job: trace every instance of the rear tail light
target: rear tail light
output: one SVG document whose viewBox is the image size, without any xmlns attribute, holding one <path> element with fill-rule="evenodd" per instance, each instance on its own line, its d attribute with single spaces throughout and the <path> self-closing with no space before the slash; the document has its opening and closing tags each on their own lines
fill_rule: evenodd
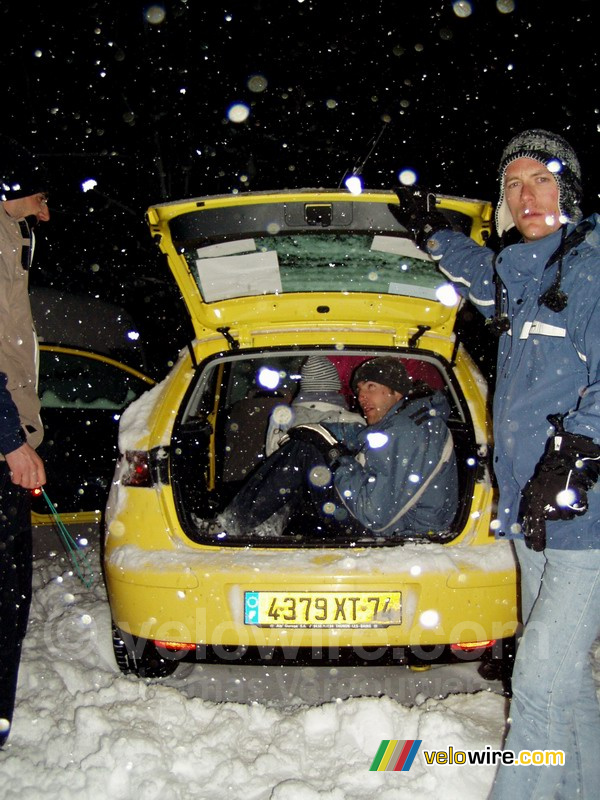
<svg viewBox="0 0 600 800">
<path fill-rule="evenodd" d="M 469 652 L 481 649 L 486 649 L 493 646 L 497 641 L 493 639 L 491 640 L 477 641 L 453 643 L 450 647 L 452 651 L 462 651 Z"/>
<path fill-rule="evenodd" d="M 150 453 L 146 451 L 126 451 L 125 456 L 126 466 L 120 482 L 125 486 L 149 487 L 153 484 L 150 466 Z"/>
<path fill-rule="evenodd" d="M 185 643 L 173 641 L 163 640 L 153 640 L 154 645 L 158 648 L 160 648 L 172 651 L 190 651 L 196 649 L 196 643 Z"/>
<path fill-rule="evenodd" d="M 121 479 L 121 484 L 125 486 L 144 487 L 151 487 L 156 485 L 169 483 L 169 447 L 158 447 L 148 451 L 129 450 L 124 453 L 124 468 Z"/>
</svg>

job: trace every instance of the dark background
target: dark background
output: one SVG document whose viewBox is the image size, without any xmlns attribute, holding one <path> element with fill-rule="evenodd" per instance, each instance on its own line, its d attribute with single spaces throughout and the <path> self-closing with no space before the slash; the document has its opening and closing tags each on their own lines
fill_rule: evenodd
<svg viewBox="0 0 600 800">
<path fill-rule="evenodd" d="M 420 183 L 446 193 L 496 200 L 496 169 L 504 143 L 525 127 L 543 127 L 563 134 L 578 151 L 584 172 L 585 212 L 597 210 L 600 168 L 596 155 L 600 124 L 598 55 L 587 39 L 597 40 L 597 0 L 572 0 L 568 3 L 516 0 L 467 2 L 288 0 L 248 0 L 228 3 L 176 0 L 155 4 L 126 0 L 76 3 L 67 11 L 52 4 L 9 1 L 1 6 L 2 65 L 0 130 L 41 156 L 50 177 L 52 222 L 40 227 L 32 283 L 86 294 L 121 304 L 133 315 L 151 354 L 148 370 L 161 376 L 190 332 L 172 281 L 149 238 L 143 216 L 152 203 L 202 195 L 277 188 L 338 187 L 347 172 L 360 167 L 367 188 L 390 188 L 403 167 L 415 169 Z M 235 101 L 247 104 L 250 113 L 244 122 L 231 122 L 227 111 Z M 98 181 L 95 192 L 82 193 L 80 183 L 88 177 Z"/>
</svg>

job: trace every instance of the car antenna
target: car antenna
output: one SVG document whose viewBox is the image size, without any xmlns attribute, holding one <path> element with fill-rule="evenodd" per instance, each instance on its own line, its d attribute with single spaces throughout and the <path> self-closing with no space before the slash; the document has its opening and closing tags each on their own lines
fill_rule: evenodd
<svg viewBox="0 0 600 800">
<path fill-rule="evenodd" d="M 349 176 L 348 174 L 348 170 L 343 174 L 342 179 L 339 184 L 338 189 L 344 184 L 347 185 L 349 180 L 352 178 L 359 178 L 367 162 L 371 157 L 381 138 L 389 122 L 384 122 L 382 127 L 378 134 L 371 139 L 369 143 L 373 142 L 369 151 L 362 161 L 357 161 L 353 168 Z"/>
<path fill-rule="evenodd" d="M 379 142 L 386 128 L 389 123 L 386 121 L 377 135 L 369 141 L 373 143 L 362 162 L 357 161 L 349 176 L 347 169 L 343 176 L 338 187 L 339 189 L 343 184 L 347 185 L 352 178 L 359 178 L 365 165 L 371 156 Z"/>
</svg>

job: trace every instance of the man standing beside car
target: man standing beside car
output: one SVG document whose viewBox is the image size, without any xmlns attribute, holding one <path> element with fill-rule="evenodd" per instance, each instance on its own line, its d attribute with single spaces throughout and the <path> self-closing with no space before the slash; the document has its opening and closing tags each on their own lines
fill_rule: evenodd
<svg viewBox="0 0 600 800">
<path fill-rule="evenodd" d="M 504 149 L 499 167 L 500 195 L 495 221 L 501 245 L 498 255 L 450 229 L 450 224 L 435 207 L 435 198 L 423 191 L 401 187 L 397 191 L 401 206 L 389 205 L 393 214 L 413 235 L 418 245 L 440 260 L 440 269 L 465 292 L 499 334 L 494 410 L 494 466 L 499 489 L 496 535 L 513 539 L 520 567 L 523 632 L 514 666 L 510 729 L 505 743 L 505 751 L 564 751 L 564 766 L 524 766 L 501 762 L 491 793 L 493 800 L 568 798 L 595 799 L 600 783 L 600 710 L 593 677 L 590 651 L 600 631 L 600 486 L 596 485 L 600 467 L 600 219 L 597 214 L 581 219 L 581 169 L 573 148 L 559 135 L 537 128 L 517 134 Z M 508 245 L 508 233 L 515 227 L 521 239 Z"/>
<path fill-rule="evenodd" d="M 32 589 L 32 539 L 30 501 L 30 490 L 42 486 L 46 480 L 44 465 L 35 450 L 43 436 L 37 387 L 38 352 L 28 293 L 28 275 L 34 243 L 33 225 L 49 220 L 45 181 L 34 157 L 11 141 L 3 138 L 0 142 L 0 602 L 0 748 L 6 742 L 12 724 L 21 647 L 27 626 Z"/>
</svg>

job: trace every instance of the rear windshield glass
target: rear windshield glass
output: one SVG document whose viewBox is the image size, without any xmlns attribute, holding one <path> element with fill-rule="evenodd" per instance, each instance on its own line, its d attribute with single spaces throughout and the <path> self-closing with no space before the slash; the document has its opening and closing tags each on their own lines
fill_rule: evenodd
<svg viewBox="0 0 600 800">
<path fill-rule="evenodd" d="M 300 292 L 354 292 L 399 295 L 436 299 L 438 288 L 447 284 L 432 260 L 405 237 L 366 233 L 309 232 L 276 236 L 258 236 L 227 241 L 187 250 L 185 257 L 205 302 L 209 303 L 232 298 L 265 294 L 280 294 Z"/>
</svg>

